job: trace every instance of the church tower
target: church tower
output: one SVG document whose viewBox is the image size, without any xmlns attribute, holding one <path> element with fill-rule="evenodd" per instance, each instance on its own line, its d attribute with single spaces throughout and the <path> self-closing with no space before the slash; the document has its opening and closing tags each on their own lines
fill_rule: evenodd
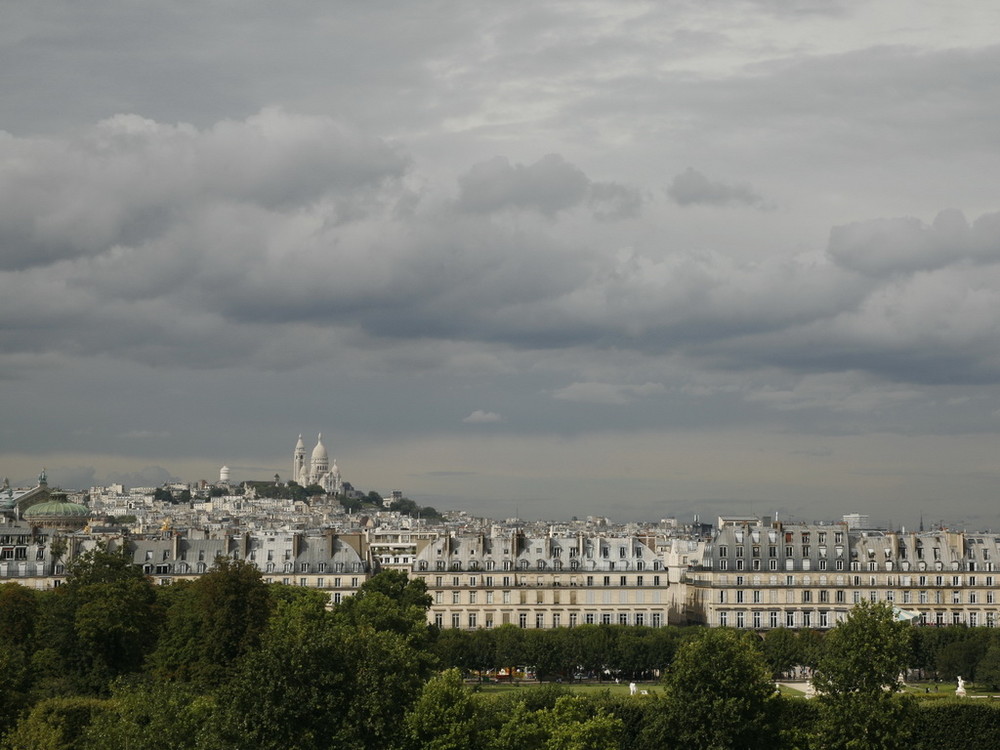
<svg viewBox="0 0 1000 750">
<path fill-rule="evenodd" d="M 313 450 L 311 458 L 310 475 L 310 484 L 317 483 L 329 472 L 329 459 L 327 451 L 322 442 L 322 436 L 320 432 L 317 444 Z"/>
<path fill-rule="evenodd" d="M 306 451 L 302 436 L 300 433 L 293 455 L 293 469 L 290 478 L 298 482 L 305 467 L 305 457 Z"/>
</svg>

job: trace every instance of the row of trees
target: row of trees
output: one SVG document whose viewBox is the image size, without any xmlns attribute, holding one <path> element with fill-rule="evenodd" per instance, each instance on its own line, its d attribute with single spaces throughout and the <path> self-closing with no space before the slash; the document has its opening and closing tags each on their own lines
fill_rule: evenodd
<svg viewBox="0 0 1000 750">
<path fill-rule="evenodd" d="M 521 665 L 533 666 L 539 679 L 570 681 L 581 676 L 600 680 L 607 676 L 633 680 L 652 679 L 669 668 L 680 645 L 701 632 L 701 628 L 668 626 L 660 628 L 608 625 L 585 625 L 572 628 L 525 630 L 509 624 L 492 630 L 465 631 L 454 629 L 443 630 L 437 637 L 433 648 L 442 665 L 468 672 L 489 672 Z M 949 626 L 940 628 L 925 627 L 908 629 L 908 649 L 902 667 L 908 670 L 921 670 L 927 677 L 952 681 L 958 676 L 1000 688 L 1000 629 Z M 827 635 L 820 631 L 777 628 L 747 642 L 759 652 L 774 679 L 792 673 L 799 667 L 817 668 L 828 647 Z"/>
<path fill-rule="evenodd" d="M 683 638 L 697 632 L 696 628 L 626 626 L 610 625 L 584 625 L 572 628 L 538 629 L 522 629 L 513 625 L 504 625 L 494 629 L 469 631 L 450 629 L 440 631 L 432 648 L 442 665 L 466 671 L 483 672 L 505 670 L 509 673 L 517 666 L 532 666 L 539 680 L 558 680 L 568 682 L 580 677 L 603 679 L 610 676 L 632 680 L 654 679 L 671 664 L 679 644 Z"/>
</svg>

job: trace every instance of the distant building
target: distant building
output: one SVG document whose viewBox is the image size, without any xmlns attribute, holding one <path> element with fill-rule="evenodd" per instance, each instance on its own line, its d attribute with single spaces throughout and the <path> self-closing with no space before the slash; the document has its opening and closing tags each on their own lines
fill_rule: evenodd
<svg viewBox="0 0 1000 750">
<path fill-rule="evenodd" d="M 301 433 L 293 452 L 292 479 L 302 486 L 319 485 L 329 494 L 340 494 L 343 490 L 343 484 L 339 468 L 335 459 L 331 467 L 327 450 L 322 441 L 322 435 L 320 434 L 316 445 L 312 452 L 310 462 L 306 464 L 306 450 Z"/>
</svg>

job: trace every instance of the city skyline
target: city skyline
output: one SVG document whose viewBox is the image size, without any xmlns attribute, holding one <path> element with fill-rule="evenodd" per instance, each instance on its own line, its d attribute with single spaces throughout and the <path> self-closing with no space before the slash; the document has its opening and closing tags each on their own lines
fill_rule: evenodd
<svg viewBox="0 0 1000 750">
<path fill-rule="evenodd" d="M 351 483 L 366 490 L 401 489 L 421 504 L 505 517 L 609 516 L 621 521 L 737 512 L 821 518 L 857 511 L 896 525 L 941 518 L 971 528 L 996 526 L 1000 291 L 999 10 L 990 3 L 824 2 L 493 4 L 244 4 L 238 16 L 219 1 L 184 10 L 99 0 L 82 8 L 68 2 L 7 7 L 0 37 L 4 115 L 0 122 L 0 473 L 24 483 L 46 466 L 53 485 L 213 480 L 224 463 L 237 479 L 289 478 L 288 444 L 319 433 Z"/>
</svg>

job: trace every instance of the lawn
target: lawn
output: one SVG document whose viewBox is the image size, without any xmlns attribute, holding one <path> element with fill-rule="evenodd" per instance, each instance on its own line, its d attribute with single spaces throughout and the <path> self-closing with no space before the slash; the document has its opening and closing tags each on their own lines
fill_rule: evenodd
<svg viewBox="0 0 1000 750">
<path fill-rule="evenodd" d="M 482 693 L 489 694 L 500 694 L 530 690 L 541 685 L 551 685 L 556 684 L 583 695 L 592 695 L 607 692 L 613 695 L 629 695 L 629 687 L 627 683 L 616 684 L 612 682 L 539 683 L 532 681 L 522 681 L 516 684 L 497 683 L 473 684 L 469 687 L 479 687 Z M 651 695 L 662 694 L 662 688 L 654 683 L 636 683 L 639 691 L 646 690 Z"/>
</svg>

